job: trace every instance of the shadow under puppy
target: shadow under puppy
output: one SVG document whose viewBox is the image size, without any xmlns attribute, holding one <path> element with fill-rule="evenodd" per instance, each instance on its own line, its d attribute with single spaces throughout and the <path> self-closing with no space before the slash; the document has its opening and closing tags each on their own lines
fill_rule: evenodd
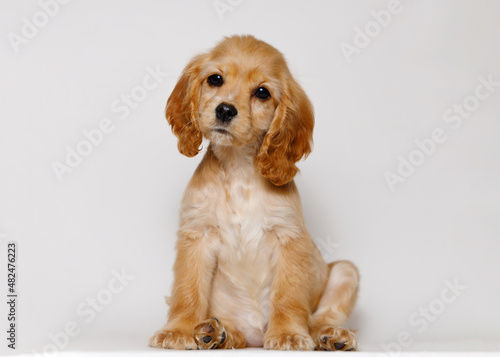
<svg viewBox="0 0 500 357">
<path fill-rule="evenodd" d="M 181 206 L 174 281 L 167 324 L 149 340 L 152 347 L 176 349 L 226 349 L 250 346 L 284 350 L 357 350 L 357 340 L 354 332 L 341 327 L 350 314 L 357 296 L 359 277 L 356 267 L 348 260 L 326 264 L 306 229 L 299 195 L 293 179 L 297 171 L 296 162 L 310 153 L 314 120 L 312 105 L 302 89 L 292 76 L 281 53 L 270 45 L 251 36 L 234 36 L 226 38 L 208 53 L 196 56 L 186 67 L 167 102 L 166 116 L 178 140 L 178 150 L 189 158 L 198 154 L 204 136 L 210 143 L 206 153 L 188 185 Z"/>
</svg>

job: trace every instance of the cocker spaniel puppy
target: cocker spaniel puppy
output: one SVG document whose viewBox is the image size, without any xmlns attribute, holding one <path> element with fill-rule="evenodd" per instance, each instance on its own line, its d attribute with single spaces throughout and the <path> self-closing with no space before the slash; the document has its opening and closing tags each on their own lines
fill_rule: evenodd
<svg viewBox="0 0 500 357">
<path fill-rule="evenodd" d="M 198 155 L 204 137 L 210 142 L 204 157 L 187 187 L 181 207 L 172 295 L 168 300 L 170 307 L 167 324 L 149 340 L 152 347 L 175 349 L 225 349 L 262 346 L 267 349 L 292 350 L 357 350 L 357 340 L 354 332 L 341 327 L 350 314 L 357 296 L 359 276 L 356 267 L 349 261 L 339 261 L 327 264 L 306 230 L 299 195 L 293 179 L 297 171 L 296 162 L 310 153 L 314 120 L 312 105 L 302 89 L 292 76 L 281 53 L 270 45 L 251 36 L 227 37 L 208 53 L 196 56 L 186 67 L 167 102 L 166 116 L 178 141 L 178 150 L 189 158 Z"/>
</svg>

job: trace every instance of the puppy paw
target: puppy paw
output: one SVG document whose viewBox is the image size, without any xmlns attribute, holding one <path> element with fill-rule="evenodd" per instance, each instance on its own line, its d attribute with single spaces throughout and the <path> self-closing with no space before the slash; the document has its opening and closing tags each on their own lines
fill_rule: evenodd
<svg viewBox="0 0 500 357">
<path fill-rule="evenodd" d="M 264 344 L 264 348 L 270 350 L 313 350 L 315 346 L 313 339 L 309 336 L 300 334 L 290 334 L 282 333 L 284 334 L 271 335 L 265 339 Z"/>
<path fill-rule="evenodd" d="M 191 333 L 187 333 L 176 330 L 169 330 L 163 329 L 156 332 L 154 336 L 150 339 L 149 344 L 150 347 L 159 348 L 169 349 L 186 350 L 193 350 L 197 349 L 197 345 Z"/>
<path fill-rule="evenodd" d="M 350 330 L 338 327 L 325 327 L 320 331 L 318 335 L 318 339 L 316 349 L 320 350 L 329 351 L 356 351 L 358 346 L 357 338 L 354 332 Z"/>
<path fill-rule="evenodd" d="M 222 323 L 216 318 L 213 318 L 206 320 L 196 326 L 193 333 L 194 339 L 198 345 L 198 349 L 202 350 L 220 348 L 224 343 L 226 341 L 227 333 Z"/>
</svg>

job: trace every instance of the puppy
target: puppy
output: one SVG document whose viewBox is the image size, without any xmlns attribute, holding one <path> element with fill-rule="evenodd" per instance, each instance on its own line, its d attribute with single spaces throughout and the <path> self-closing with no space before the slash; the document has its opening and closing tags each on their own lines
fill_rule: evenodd
<svg viewBox="0 0 500 357">
<path fill-rule="evenodd" d="M 210 142 L 204 157 L 187 187 L 181 206 L 174 281 L 167 324 L 150 339 L 150 346 L 173 349 L 224 349 L 252 347 L 281 350 L 357 350 L 357 340 L 354 332 L 341 327 L 350 314 L 357 296 L 359 275 L 355 266 L 346 260 L 326 264 L 305 227 L 300 198 L 293 179 L 297 171 L 296 162 L 310 153 L 314 120 L 312 105 L 302 89 L 292 76 L 281 53 L 270 45 L 251 36 L 227 37 L 208 53 L 196 56 L 186 67 L 167 102 L 166 117 L 178 139 L 178 150 L 190 158 L 199 153 L 203 137 Z"/>
</svg>

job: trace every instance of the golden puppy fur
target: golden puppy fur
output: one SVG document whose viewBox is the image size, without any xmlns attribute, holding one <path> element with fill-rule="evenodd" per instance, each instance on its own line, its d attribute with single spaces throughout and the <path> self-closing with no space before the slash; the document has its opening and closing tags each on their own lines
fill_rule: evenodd
<svg viewBox="0 0 500 357">
<path fill-rule="evenodd" d="M 178 140 L 178 150 L 189 158 L 198 154 L 204 137 L 211 142 L 204 157 L 187 187 L 181 207 L 174 281 L 167 324 L 149 340 L 152 347 L 183 349 L 242 348 L 246 346 L 262 346 L 268 349 L 293 350 L 356 350 L 357 342 L 354 332 L 340 327 L 350 314 L 357 296 L 359 277 L 356 267 L 347 260 L 326 264 L 306 229 L 299 195 L 293 180 L 297 171 L 296 162 L 310 153 L 314 118 L 311 104 L 301 87 L 293 78 L 281 53 L 271 46 L 250 36 L 227 37 L 208 53 L 197 56 L 186 66 L 167 103 L 166 116 Z"/>
</svg>

